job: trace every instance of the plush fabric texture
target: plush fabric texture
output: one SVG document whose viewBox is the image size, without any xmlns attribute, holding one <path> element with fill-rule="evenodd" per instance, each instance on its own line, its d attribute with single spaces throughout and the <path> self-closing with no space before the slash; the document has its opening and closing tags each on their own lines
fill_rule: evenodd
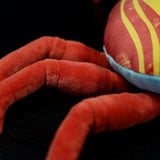
<svg viewBox="0 0 160 160">
<path fill-rule="evenodd" d="M 69 41 L 56 37 L 42 37 L 7 55 L 0 60 L 0 133 L 2 133 L 5 114 L 9 106 L 20 99 L 32 93 L 41 87 L 49 87 L 70 95 L 87 97 L 91 96 L 94 98 L 86 99 L 73 107 L 60 126 L 50 146 L 46 159 L 49 160 L 74 160 L 78 159 L 86 139 L 89 133 L 98 133 L 107 130 L 117 130 L 127 128 L 150 120 L 159 115 L 160 111 L 159 105 L 160 103 L 159 95 L 150 93 L 131 93 L 137 91 L 137 88 L 132 85 L 120 75 L 112 70 L 104 52 L 97 51 L 79 42 Z"/>
<path fill-rule="evenodd" d="M 132 70 L 139 73 L 151 75 L 156 76 L 160 76 L 160 26 L 157 24 L 160 22 L 155 20 L 160 18 L 160 14 L 159 9 L 160 1 L 158 0 L 151 1 L 145 0 L 119 0 L 113 9 L 108 19 L 105 31 L 104 38 L 104 44 L 106 49 L 108 53 L 116 62 L 122 66 Z"/>
<path fill-rule="evenodd" d="M 106 95 L 95 98 L 91 98 L 83 101 L 74 106 L 69 113 L 61 125 L 55 136 L 55 138 L 50 147 L 49 154 L 48 152 L 47 160 L 55 159 L 58 160 L 62 160 L 67 159 L 74 160 L 78 159 L 80 153 L 85 142 L 87 135 L 91 132 L 97 133 L 106 130 L 114 130 L 127 128 L 144 122 L 150 120 L 155 117 L 159 115 L 160 109 L 159 104 L 160 102 L 159 95 L 149 94 L 145 93 L 135 94 L 123 93 L 121 94 L 113 94 L 106 96 Z"/>
<path fill-rule="evenodd" d="M 121 92 L 128 89 L 131 85 L 125 80 L 117 74 L 110 71 L 106 68 L 111 68 L 107 60 L 106 62 L 105 54 L 88 47 L 83 44 L 79 42 L 71 41 L 66 41 L 57 37 L 42 37 L 11 53 L 6 56 L 0 60 L 0 80 L 1 78 L 0 85 L 0 104 L 1 108 L 0 129 L 0 133 L 2 133 L 3 127 L 3 122 L 6 110 L 12 104 L 18 100 L 32 93 L 41 87 L 46 86 L 51 88 L 55 88 L 67 94 L 81 96 L 90 96 L 114 92 Z M 64 60 L 44 59 L 48 57 L 49 58 L 66 59 L 70 59 L 73 61 Z M 84 62 L 75 62 L 72 60 L 79 61 L 86 61 Z"/>
<path fill-rule="evenodd" d="M 42 60 L 46 58 L 57 59 L 63 59 L 75 61 L 80 61 L 91 62 L 108 68 L 109 64 L 105 57 L 105 55 L 79 42 L 71 41 L 65 41 L 63 38 L 45 36 L 31 42 L 23 47 L 20 48 L 12 52 L 8 55 L 4 57 L 0 60 L 0 80 L 2 80 L 15 73 L 23 68 L 40 60 Z"/>
<path fill-rule="evenodd" d="M 115 71 L 119 73 L 126 79 L 131 83 L 137 87 L 141 89 L 157 93 L 160 93 L 160 78 L 159 76 L 155 76 L 143 74 L 135 72 L 132 70 L 124 67 L 115 62 L 113 58 L 108 54 L 104 46 L 104 50 L 107 58 L 110 63 L 110 64 Z"/>
</svg>

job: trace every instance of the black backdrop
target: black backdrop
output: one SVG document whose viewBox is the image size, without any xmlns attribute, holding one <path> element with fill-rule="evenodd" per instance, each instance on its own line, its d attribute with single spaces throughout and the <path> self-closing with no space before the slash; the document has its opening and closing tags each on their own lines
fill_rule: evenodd
<svg viewBox="0 0 160 160">
<path fill-rule="evenodd" d="M 43 1 L 33 0 L 18 0 L 10 1 L 6 0 L 0 2 L 0 57 L 2 57 L 8 53 L 39 37 L 44 35 L 57 36 L 67 39 L 77 40 L 97 49 L 102 51 L 103 41 L 103 34 L 108 14 L 117 0 L 106 1 L 100 5 L 94 5 L 88 0 L 81 1 L 79 0 L 63 0 L 51 1 L 47 0 Z M 50 143 L 57 128 L 71 107 L 82 99 L 82 97 L 73 97 L 60 93 L 55 90 L 50 90 L 43 88 L 36 92 L 17 102 L 8 109 L 5 120 L 3 133 L 0 137 L 0 160 L 43 160 L 46 155 Z M 81 155 L 80 160 L 160 160 L 160 155 L 159 151 L 160 139 L 159 137 L 160 133 L 159 127 L 160 119 L 157 118 L 152 121 L 145 124 L 130 128 L 125 130 L 112 132 L 105 132 L 95 135 L 89 135 Z"/>
</svg>

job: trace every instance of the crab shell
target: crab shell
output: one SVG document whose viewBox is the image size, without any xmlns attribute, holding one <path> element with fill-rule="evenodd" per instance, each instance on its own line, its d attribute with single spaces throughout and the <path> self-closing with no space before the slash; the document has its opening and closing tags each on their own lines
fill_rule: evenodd
<svg viewBox="0 0 160 160">
<path fill-rule="evenodd" d="M 115 6 L 109 15 L 107 25 L 105 30 L 104 39 L 104 50 L 106 54 L 107 58 L 111 65 L 114 70 L 118 72 L 129 81 L 133 84 L 142 89 L 150 91 L 157 93 L 160 93 L 160 0 L 120 0 Z"/>
</svg>

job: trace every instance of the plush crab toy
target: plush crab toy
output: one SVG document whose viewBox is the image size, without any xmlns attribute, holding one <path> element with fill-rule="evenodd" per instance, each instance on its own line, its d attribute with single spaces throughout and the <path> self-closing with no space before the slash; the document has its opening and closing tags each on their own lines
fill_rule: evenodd
<svg viewBox="0 0 160 160">
<path fill-rule="evenodd" d="M 75 105 L 68 114 L 60 126 L 55 135 L 49 149 L 46 160 L 77 160 L 80 154 L 86 139 L 89 133 L 97 133 L 106 130 L 117 130 L 126 128 L 143 123 L 152 119 L 160 114 L 160 23 L 160 0 L 119 0 L 109 16 L 104 36 L 104 52 L 97 51 L 79 42 L 66 40 L 56 37 L 42 37 L 9 54 L 0 60 L 0 131 L 2 134 L 5 113 L 8 107 L 16 101 L 30 94 L 43 86 L 55 88 L 67 94 L 79 96 L 90 96 L 90 97 Z"/>
</svg>

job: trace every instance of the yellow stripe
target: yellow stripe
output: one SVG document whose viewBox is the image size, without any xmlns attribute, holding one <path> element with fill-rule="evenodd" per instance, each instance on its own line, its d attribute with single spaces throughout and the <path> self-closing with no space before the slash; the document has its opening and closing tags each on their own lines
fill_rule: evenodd
<svg viewBox="0 0 160 160">
<path fill-rule="evenodd" d="M 145 15 L 138 2 L 138 0 L 133 0 L 133 3 L 136 10 L 139 15 L 143 21 L 144 21 L 148 28 L 150 33 L 152 42 L 153 50 L 153 62 L 154 74 L 155 76 L 159 76 L 159 71 L 160 55 L 159 56 L 160 52 L 159 40 L 157 36 L 156 32 L 153 26 L 146 16 Z"/>
<path fill-rule="evenodd" d="M 160 16 L 160 0 L 142 0 L 148 5 Z"/>
<path fill-rule="evenodd" d="M 122 20 L 126 27 L 134 43 L 138 54 L 139 64 L 139 72 L 141 73 L 145 73 L 144 62 L 144 58 L 142 45 L 139 37 L 136 31 L 130 22 L 125 14 L 124 9 L 124 5 L 126 1 L 127 0 L 122 0 L 121 5 L 121 14 Z"/>
</svg>

